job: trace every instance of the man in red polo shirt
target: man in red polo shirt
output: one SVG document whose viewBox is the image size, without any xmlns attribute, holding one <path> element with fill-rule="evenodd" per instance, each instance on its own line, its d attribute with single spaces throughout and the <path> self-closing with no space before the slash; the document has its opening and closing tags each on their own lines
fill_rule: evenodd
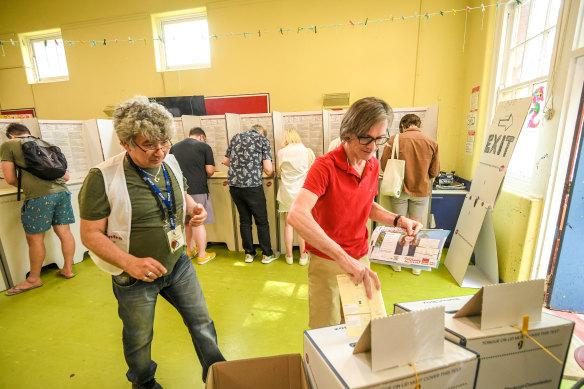
<svg viewBox="0 0 584 389">
<path fill-rule="evenodd" d="M 341 123 L 340 137 L 343 142 L 340 146 L 316 160 L 309 171 L 304 184 L 290 210 L 288 217 L 289 222 L 307 242 L 307 250 L 312 253 L 308 271 L 309 297 L 309 327 L 315 328 L 338 324 L 343 321 L 336 275 L 347 273 L 355 283 L 364 282 L 367 294 L 371 298 L 371 282 L 379 290 L 380 284 L 377 274 L 370 269 L 368 257 L 368 238 L 367 223 L 368 219 L 405 228 L 409 235 L 415 235 L 423 227 L 420 223 L 389 212 L 374 201 L 378 186 L 379 162 L 375 157 L 375 151 L 388 140 L 387 128 L 393 117 L 392 109 L 385 101 L 372 97 L 357 100 L 348 110 Z"/>
</svg>

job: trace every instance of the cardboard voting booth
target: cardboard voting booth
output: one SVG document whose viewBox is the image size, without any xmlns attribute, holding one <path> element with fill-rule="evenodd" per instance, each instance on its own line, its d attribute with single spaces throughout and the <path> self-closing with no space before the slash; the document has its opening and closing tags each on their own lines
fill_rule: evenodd
<svg viewBox="0 0 584 389">
<path fill-rule="evenodd" d="M 307 389 L 309 388 L 302 358 L 299 354 L 284 355 L 220 362 L 214 364 L 210 367 L 207 377 L 205 389 Z"/>
<path fill-rule="evenodd" d="M 559 388 L 574 326 L 573 322 L 542 312 L 544 280 L 485 286 L 476 295 L 396 304 L 394 308 L 395 313 L 432 306 L 443 306 L 451 311 L 445 315 L 445 334 L 446 338 L 479 354 L 480 361 L 476 389 L 497 388 Z M 522 334 L 523 316 L 529 316 L 527 331 L 528 336 Z"/>
<path fill-rule="evenodd" d="M 531 98 L 525 98 L 516 100 L 505 101 L 499 104 L 489 131 L 469 193 L 465 198 L 444 264 L 460 286 L 474 288 L 499 282 L 498 265 L 494 231 L 491 213 L 502 185 L 509 162 L 530 106 Z M 475 265 L 469 266 L 470 259 L 474 251 L 475 257 Z"/>
<path fill-rule="evenodd" d="M 430 309 L 373 319 L 360 338 L 348 337 L 345 326 L 339 325 L 305 331 L 304 339 L 305 365 L 312 388 L 415 388 L 417 384 L 426 389 L 433 388 L 474 387 L 477 369 L 477 354 L 444 339 L 444 328 L 441 324 L 444 316 L 444 308 L 439 307 Z"/>
</svg>

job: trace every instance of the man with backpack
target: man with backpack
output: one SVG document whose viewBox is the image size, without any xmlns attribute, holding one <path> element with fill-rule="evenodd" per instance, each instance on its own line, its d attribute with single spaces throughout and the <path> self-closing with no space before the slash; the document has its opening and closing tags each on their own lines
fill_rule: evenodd
<svg viewBox="0 0 584 389">
<path fill-rule="evenodd" d="M 72 270 L 73 258 L 75 250 L 75 241 L 68 225 L 75 222 L 71 201 L 71 193 L 68 189 L 66 182 L 69 178 L 64 157 L 58 148 L 54 147 L 39 139 L 32 136 L 28 128 L 20 123 L 12 123 L 6 127 L 6 135 L 9 140 L 0 144 L 0 155 L 2 170 L 7 183 L 16 187 L 22 187 L 25 197 L 21 212 L 21 217 L 29 249 L 30 272 L 26 280 L 7 291 L 6 295 L 12 296 L 43 286 L 40 275 L 46 252 L 44 242 L 44 233 L 52 227 L 54 231 L 60 240 L 64 259 L 64 267 L 56 273 L 67 279 L 74 277 Z M 45 178 L 59 176 L 62 172 L 62 177 L 50 179 Z"/>
</svg>

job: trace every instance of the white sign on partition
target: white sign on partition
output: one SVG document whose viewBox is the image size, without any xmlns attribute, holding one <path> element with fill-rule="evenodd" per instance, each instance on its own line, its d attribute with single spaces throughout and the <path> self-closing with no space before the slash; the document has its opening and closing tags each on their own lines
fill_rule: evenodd
<svg viewBox="0 0 584 389">
<path fill-rule="evenodd" d="M 182 115 L 182 121 L 186 136 L 188 136 L 188 132 L 194 127 L 200 127 L 205 131 L 206 137 L 206 143 L 212 148 L 215 162 L 215 170 L 219 172 L 222 171 L 227 171 L 227 167 L 221 163 L 228 145 L 226 120 L 225 115 L 195 116 L 188 115 Z"/>
<path fill-rule="evenodd" d="M 323 136 L 323 115 L 322 111 L 308 111 L 306 112 L 291 112 L 281 113 L 281 128 L 274 128 L 274 131 L 280 131 L 282 135 L 286 130 L 291 129 L 295 130 L 299 135 L 304 145 L 314 151 L 316 158 L 324 153 Z M 277 147 L 276 154 L 280 147 L 278 144 Z"/>
<path fill-rule="evenodd" d="M 271 113 L 260 113 L 258 114 L 244 114 L 238 115 L 240 120 L 240 131 L 245 131 L 249 130 L 252 126 L 258 124 L 262 126 L 266 131 L 266 135 L 270 142 L 272 155 L 272 159 L 275 160 L 276 147 L 280 148 L 276 144 L 276 140 L 274 132 L 273 122 Z"/>
<path fill-rule="evenodd" d="M 65 155 L 67 160 L 71 183 L 82 181 L 89 170 L 93 165 L 89 151 L 89 146 L 87 138 L 84 132 L 84 125 L 83 121 L 60 120 L 40 120 L 39 125 L 42 139 L 54 145 L 58 146 Z"/>
<path fill-rule="evenodd" d="M 481 315 L 481 330 L 486 330 L 506 326 L 520 326 L 522 323 L 523 316 L 529 316 L 529 322 L 532 323 L 541 321 L 542 313 L 542 308 L 544 301 L 545 279 L 534 280 L 503 284 L 487 285 L 481 288 L 454 316 L 456 318 L 460 317 Z"/>
<path fill-rule="evenodd" d="M 433 308 L 422 309 L 371 320 L 364 332 L 359 339 L 354 349 L 353 354 L 371 351 L 371 365 L 374 372 L 392 367 L 399 366 L 425 359 L 444 356 L 444 320 L 445 310 L 444 306 L 431 307 Z M 389 337 L 388 334 L 395 334 Z"/>
<path fill-rule="evenodd" d="M 530 105 L 531 98 L 525 98 L 502 102 L 498 106 L 481 155 L 478 168 L 474 175 L 469 194 L 464 202 L 444 264 L 460 286 L 467 287 L 480 287 L 487 284 L 498 282 L 497 260 L 493 226 L 491 217 L 491 213 L 501 187 L 508 165 Z M 476 266 L 468 266 L 474 250 Z"/>
</svg>

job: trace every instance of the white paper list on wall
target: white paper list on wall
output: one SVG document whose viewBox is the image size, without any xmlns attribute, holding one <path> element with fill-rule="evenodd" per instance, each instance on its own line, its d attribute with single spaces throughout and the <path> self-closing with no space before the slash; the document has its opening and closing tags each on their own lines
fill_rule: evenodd
<svg viewBox="0 0 584 389">
<path fill-rule="evenodd" d="M 282 113 L 282 129 L 284 132 L 289 129 L 294 129 L 299 134 L 303 144 L 312 149 L 317 157 L 323 154 L 323 116 L 322 111 L 310 111 L 306 112 L 294 112 Z"/>
<path fill-rule="evenodd" d="M 87 173 L 91 165 L 86 137 L 84 136 L 83 125 L 82 121 L 63 121 L 41 120 L 39 124 L 42 139 L 59 147 L 65 155 L 67 159 L 71 183 L 83 180 Z"/>
<path fill-rule="evenodd" d="M 178 117 L 173 119 L 176 131 L 175 130 L 175 134 L 171 140 L 172 143 L 175 144 L 179 142 L 184 139 L 188 136 L 188 132 L 186 135 L 183 127 L 183 123 L 182 118 Z"/>
<path fill-rule="evenodd" d="M 226 171 L 226 167 L 221 164 L 228 145 L 227 136 L 226 124 L 224 115 L 214 115 L 208 116 L 200 117 L 201 128 L 205 131 L 206 137 L 206 143 L 212 148 L 214 157 L 216 170 L 221 171 Z"/>
<path fill-rule="evenodd" d="M 240 129 L 242 131 L 247 131 L 254 125 L 258 124 L 262 126 L 266 131 L 266 136 L 270 141 L 272 156 L 274 158 L 275 149 L 280 147 L 275 145 L 275 140 L 273 126 L 272 113 L 264 113 L 262 114 L 240 114 L 240 120 L 241 124 Z"/>
</svg>

